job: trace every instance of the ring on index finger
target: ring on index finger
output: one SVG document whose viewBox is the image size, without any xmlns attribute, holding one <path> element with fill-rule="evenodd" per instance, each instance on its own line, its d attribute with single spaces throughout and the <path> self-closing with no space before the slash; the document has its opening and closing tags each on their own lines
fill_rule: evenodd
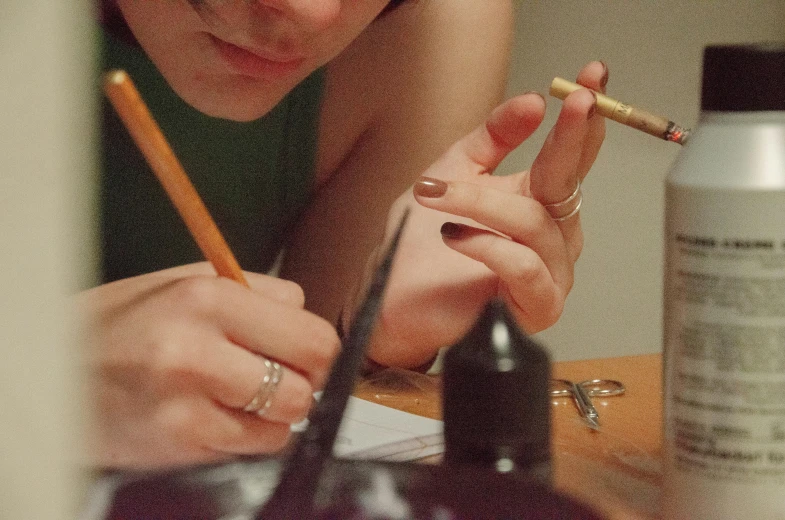
<svg viewBox="0 0 785 520">
<path fill-rule="evenodd" d="M 543 205 L 544 207 L 554 221 L 559 222 L 565 221 L 574 216 L 579 212 L 583 199 L 580 180 L 579 177 L 576 181 L 576 187 L 572 194 L 563 200 L 555 203 Z"/>
<path fill-rule="evenodd" d="M 265 369 L 265 373 L 260 383 L 256 393 L 251 400 L 243 409 L 243 411 L 263 416 L 271 406 L 274 395 L 281 380 L 283 375 L 283 369 L 279 363 L 263 357 Z"/>
</svg>

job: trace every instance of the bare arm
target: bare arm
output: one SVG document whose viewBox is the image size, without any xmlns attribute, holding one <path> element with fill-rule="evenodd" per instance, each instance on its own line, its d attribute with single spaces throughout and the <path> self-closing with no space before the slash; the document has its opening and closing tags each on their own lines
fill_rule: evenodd
<svg viewBox="0 0 785 520">
<path fill-rule="evenodd" d="M 512 35 L 512 7 L 510 1 L 426 0 L 408 4 L 372 25 L 330 65 L 321 124 L 318 174 L 319 192 L 294 233 L 281 274 L 301 285 L 306 295 L 306 308 L 334 322 L 351 286 L 356 283 L 373 248 L 380 242 L 390 205 L 450 145 L 482 122 L 503 97 Z"/>
</svg>

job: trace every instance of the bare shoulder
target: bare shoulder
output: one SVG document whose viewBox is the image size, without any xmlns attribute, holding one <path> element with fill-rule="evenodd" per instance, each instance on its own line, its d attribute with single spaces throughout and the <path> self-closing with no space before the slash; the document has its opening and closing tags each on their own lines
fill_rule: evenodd
<svg viewBox="0 0 785 520">
<path fill-rule="evenodd" d="M 512 42 L 513 9 L 511 0 L 411 0 L 369 26 L 364 33 L 328 66 L 327 81 L 320 129 L 319 179 L 323 182 L 335 172 L 361 139 L 371 134 L 393 147 L 404 131 L 408 142 L 419 139 L 427 141 L 431 150 L 440 150 L 478 123 L 502 98 L 507 77 L 509 53 Z"/>
</svg>

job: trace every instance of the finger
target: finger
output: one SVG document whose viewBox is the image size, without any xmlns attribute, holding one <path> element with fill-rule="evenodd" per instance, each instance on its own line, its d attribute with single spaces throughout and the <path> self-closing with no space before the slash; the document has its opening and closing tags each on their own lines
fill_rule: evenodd
<svg viewBox="0 0 785 520">
<path fill-rule="evenodd" d="M 528 197 L 523 197 L 515 193 L 478 185 L 470 182 L 444 181 L 421 177 L 414 187 L 415 198 L 424 206 L 451 214 L 469 218 L 507 236 L 537 253 L 549 270 L 560 272 L 568 261 L 564 240 L 558 227 L 539 203 Z"/>
<path fill-rule="evenodd" d="M 113 307 L 126 305 L 133 301 L 141 299 L 167 285 L 188 277 L 208 277 L 217 276 L 213 267 L 209 262 L 199 262 L 180 266 L 120 280 L 83 292 L 79 303 L 96 312 L 98 307 L 107 311 Z M 245 272 L 246 279 L 253 290 L 277 301 L 302 308 L 304 304 L 304 295 L 302 289 L 293 282 L 255 273 Z M 89 296 L 94 293 L 97 297 Z"/>
<path fill-rule="evenodd" d="M 539 255 L 531 249 L 492 232 L 461 224 L 447 223 L 442 227 L 445 244 L 463 254 L 485 264 L 505 282 L 513 312 L 529 333 L 537 332 L 546 328 L 555 323 L 562 311 L 565 298 L 572 284 L 572 270 L 566 267 L 554 277 Z M 557 283 L 556 278 L 562 281 Z"/>
<path fill-rule="evenodd" d="M 586 65 L 579 71 L 576 82 L 588 88 L 605 94 L 609 76 L 609 70 L 606 63 L 602 61 L 592 61 Z"/>
<path fill-rule="evenodd" d="M 217 406 L 207 399 L 170 400 L 159 412 L 159 422 L 162 426 L 162 432 L 173 437 L 177 446 L 184 446 L 194 451 L 199 458 L 205 460 L 215 460 L 226 454 L 245 455 L 278 452 L 285 446 L 291 433 L 290 425 L 265 421 L 244 412 L 236 411 Z"/>
<path fill-rule="evenodd" d="M 595 160 L 599 152 L 605 136 L 605 117 L 597 116 L 591 118 L 588 132 L 583 152 L 577 168 L 580 179 L 584 178 L 589 171 Z M 605 93 L 609 74 L 607 66 L 604 62 L 595 61 L 586 65 L 579 73 L 576 82 L 590 89 Z"/>
<path fill-rule="evenodd" d="M 192 277 L 180 281 L 172 288 L 169 297 L 178 302 L 182 302 L 181 311 L 202 318 L 207 323 L 214 323 L 225 338 L 232 342 L 260 355 L 274 359 L 303 374 L 315 389 L 321 386 L 340 346 L 340 341 L 333 326 L 323 319 L 305 310 L 260 295 L 228 279 L 208 277 Z"/>
<path fill-rule="evenodd" d="M 304 294 L 299 285 L 291 281 L 255 272 L 243 271 L 243 274 L 252 290 L 277 301 L 300 307 L 304 306 Z M 173 281 L 191 276 L 217 276 L 214 267 L 208 262 L 198 262 L 167 269 L 148 275 L 151 283 L 159 284 Z"/>
<path fill-rule="evenodd" d="M 235 401 L 229 407 L 235 409 L 244 409 L 259 394 L 264 401 L 257 403 L 260 407 L 257 412 L 250 412 L 269 421 L 291 424 L 302 421 L 307 415 L 313 402 L 313 388 L 303 376 L 285 366 L 279 365 L 278 384 L 272 387 L 276 376 L 273 361 L 269 361 L 265 364 L 263 359 L 258 359 L 260 366 L 255 378 L 244 381 L 244 387 L 253 391 L 250 393 L 246 393 L 243 401 Z"/>
<path fill-rule="evenodd" d="M 190 363 L 201 394 L 208 396 L 228 408 L 241 410 L 252 401 L 256 393 L 270 388 L 268 380 L 274 376 L 272 368 L 265 364 L 266 359 L 228 342 L 223 342 L 218 345 L 204 345 L 190 356 L 194 361 L 184 360 L 184 363 Z M 300 421 L 306 417 L 313 400 L 313 387 L 301 374 L 282 365 L 278 381 L 272 389 L 272 393 L 263 392 L 265 401 L 261 405 L 264 412 L 255 415 L 270 421 L 291 424 Z M 270 406 L 264 406 L 268 398 Z"/>
<path fill-rule="evenodd" d="M 340 348 L 340 340 L 333 325 L 319 317 L 307 311 L 283 305 L 276 308 L 270 305 L 264 305 L 255 310 L 249 306 L 245 308 L 228 308 L 221 314 L 229 336 L 238 339 L 240 344 L 259 354 L 276 360 L 303 374 L 314 388 L 320 389 Z M 254 319 L 257 325 L 252 328 L 246 326 Z"/>
<path fill-rule="evenodd" d="M 542 95 L 532 92 L 515 97 L 507 101 L 495 109 L 484 123 L 458 142 L 451 150 L 451 154 L 455 154 L 458 161 L 468 161 L 476 169 L 477 173 L 488 173 L 493 171 L 505 157 L 511 151 L 532 134 L 540 124 L 544 116 L 545 108 L 545 100 Z"/>
<path fill-rule="evenodd" d="M 296 283 L 291 281 L 257 273 L 248 272 L 244 272 L 247 280 L 251 289 L 260 294 L 279 302 L 301 308 L 304 306 L 305 299 L 303 289 Z"/>
<path fill-rule="evenodd" d="M 577 169 L 582 156 L 586 137 L 590 125 L 589 118 L 592 114 L 595 103 L 594 95 L 588 89 L 579 89 L 566 97 L 556 123 L 549 134 L 531 169 L 530 185 L 532 196 L 544 205 L 557 203 L 566 199 L 575 191 L 577 179 Z"/>
</svg>

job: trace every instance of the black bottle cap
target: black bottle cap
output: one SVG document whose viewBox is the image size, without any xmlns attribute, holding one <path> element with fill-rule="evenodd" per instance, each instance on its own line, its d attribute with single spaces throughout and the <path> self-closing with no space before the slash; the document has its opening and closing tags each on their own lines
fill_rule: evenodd
<svg viewBox="0 0 785 520">
<path fill-rule="evenodd" d="M 701 109 L 707 111 L 776 111 L 785 110 L 785 42 L 766 43 L 743 45 L 717 45 L 707 46 L 704 51 Z"/>
<path fill-rule="evenodd" d="M 539 479 L 549 480 L 548 469 L 543 476 L 541 469 L 550 465 L 550 399 L 549 394 L 550 360 L 546 351 L 518 328 L 502 300 L 493 300 L 486 307 L 472 329 L 457 343 L 449 348 L 445 356 L 443 374 L 443 405 L 445 444 L 445 460 L 447 464 L 495 467 L 500 471 L 530 472 Z"/>
</svg>

